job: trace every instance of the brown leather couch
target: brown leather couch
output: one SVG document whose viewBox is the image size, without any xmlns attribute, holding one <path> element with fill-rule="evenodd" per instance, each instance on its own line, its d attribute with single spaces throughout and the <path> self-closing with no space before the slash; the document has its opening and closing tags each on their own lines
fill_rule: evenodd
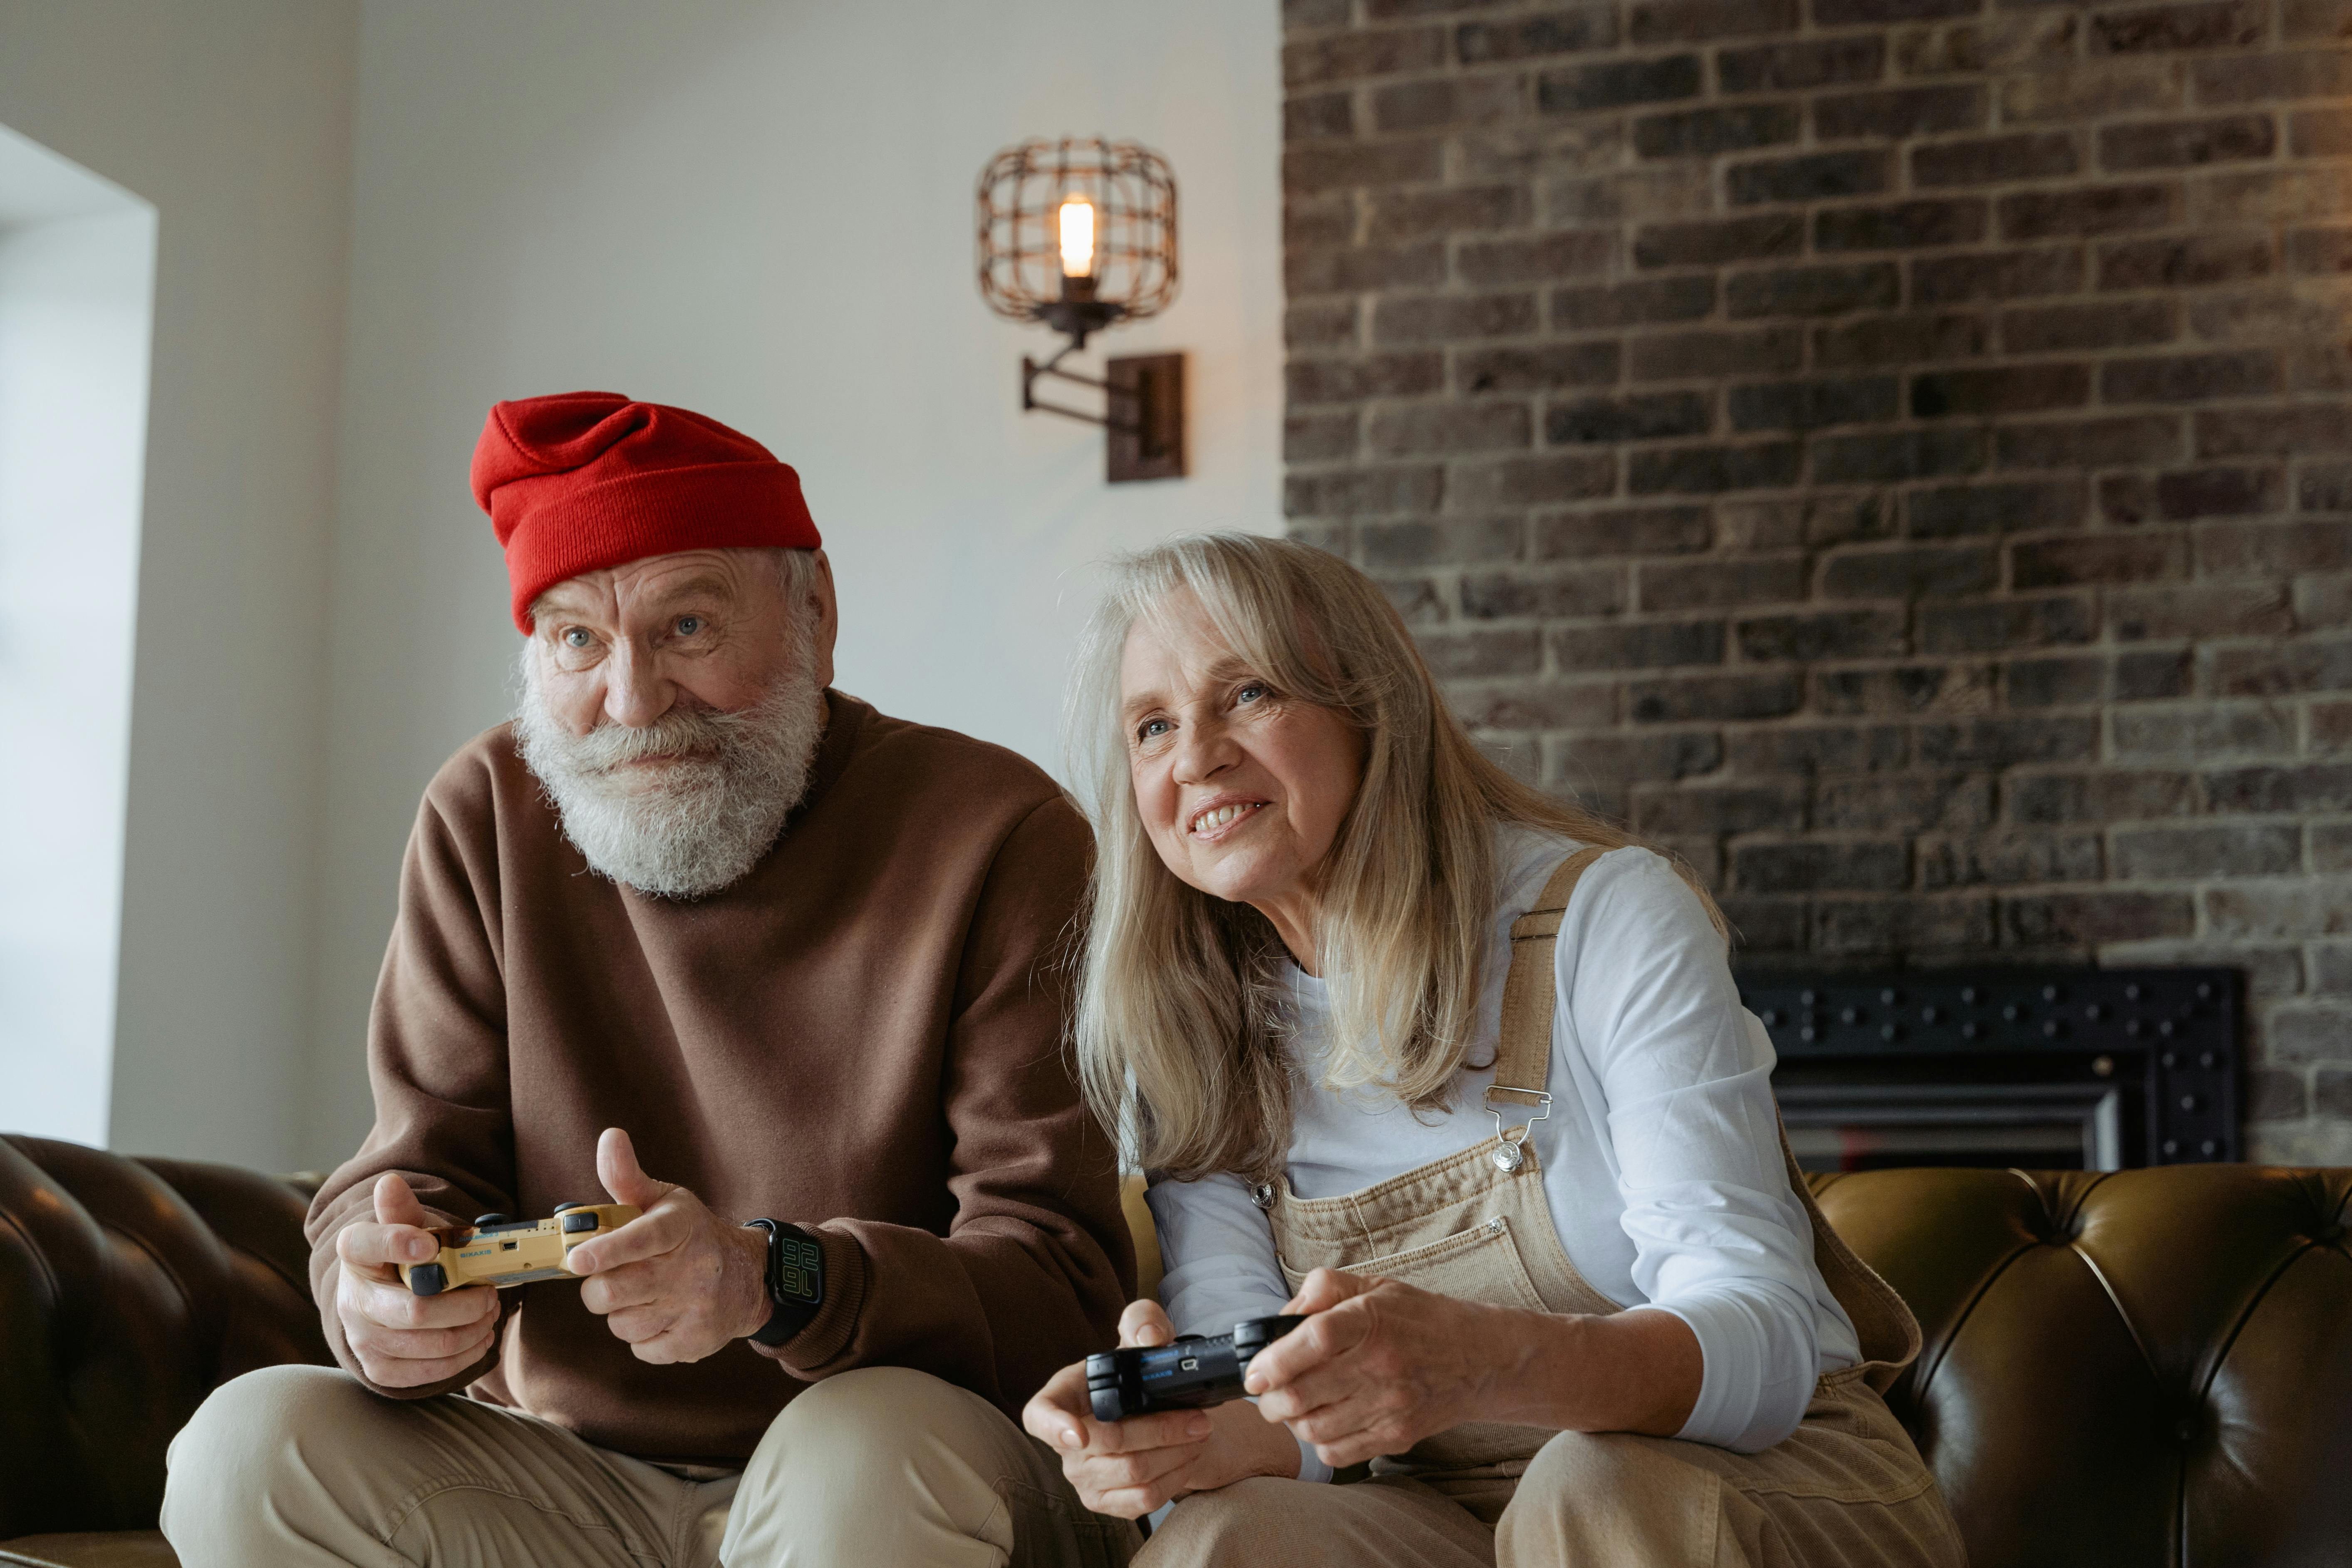
<svg viewBox="0 0 2352 1568">
<path fill-rule="evenodd" d="M 1918 1312 L 1927 1346 L 1892 1396 L 1951 1499 L 1977 1568 L 2276 1568 L 2352 1564 L 2352 1172 L 2192 1165 L 2106 1175 L 1917 1169 L 1815 1179 L 1828 1216 Z M 168 1568 L 173 1559 L 154 1531 L 167 1442 L 211 1386 L 274 1362 L 327 1360 L 306 1287 L 299 1188 L 230 1167 L 120 1157 L 62 1142 L 0 1138 L 0 1562 L 89 1568 Z"/>
</svg>

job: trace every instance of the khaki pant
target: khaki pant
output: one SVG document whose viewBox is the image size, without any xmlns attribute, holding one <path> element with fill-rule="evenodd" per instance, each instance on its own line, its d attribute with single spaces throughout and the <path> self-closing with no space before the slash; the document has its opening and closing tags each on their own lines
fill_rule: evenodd
<svg viewBox="0 0 2352 1568">
<path fill-rule="evenodd" d="M 967 1568 L 1118 1568 L 1134 1550 L 1133 1527 L 1087 1514 L 1062 1478 L 1056 1460 L 985 1400 L 923 1373 L 892 1367 L 852 1371 L 813 1385 L 776 1417 L 743 1470 L 656 1466 L 595 1447 L 545 1421 L 458 1397 L 404 1402 L 377 1396 L 340 1370 L 284 1365 L 245 1375 L 216 1390 L 172 1445 L 162 1525 L 186 1568 L 695 1568 L 880 1563 Z"/>
</svg>

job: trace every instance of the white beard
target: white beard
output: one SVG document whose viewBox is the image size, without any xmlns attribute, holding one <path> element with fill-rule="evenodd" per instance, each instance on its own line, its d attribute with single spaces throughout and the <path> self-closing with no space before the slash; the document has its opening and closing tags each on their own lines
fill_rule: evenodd
<svg viewBox="0 0 2352 1568">
<path fill-rule="evenodd" d="M 792 666 L 757 702 L 737 711 L 674 708 L 649 726 L 635 730 L 606 721 L 578 736 L 555 719 L 546 706 L 530 644 L 523 648 L 521 697 L 513 721 L 519 752 L 559 814 L 563 832 L 597 873 L 648 894 L 682 900 L 704 897 L 740 880 L 773 845 L 790 811 L 802 800 L 826 718 L 823 689 L 812 677 L 813 637 L 802 636 Z M 635 759 L 683 751 L 695 754 L 663 764 L 656 778 L 633 777 L 621 767 Z"/>
</svg>

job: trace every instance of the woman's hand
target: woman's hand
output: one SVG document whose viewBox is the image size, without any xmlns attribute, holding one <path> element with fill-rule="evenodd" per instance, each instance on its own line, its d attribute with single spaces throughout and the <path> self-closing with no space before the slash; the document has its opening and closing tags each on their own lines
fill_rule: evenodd
<svg viewBox="0 0 2352 1568">
<path fill-rule="evenodd" d="M 1115 1517 L 1139 1518 L 1185 1494 L 1214 1489 L 1254 1475 L 1297 1476 L 1297 1445 L 1285 1428 L 1264 1417 L 1246 1401 L 1234 1401 L 1207 1411 L 1172 1411 L 1105 1424 L 1092 1417 L 1084 1363 L 1064 1368 L 1024 1407 L 1024 1427 L 1060 1453 L 1066 1476 L 1089 1510 Z M 1173 1342 L 1172 1326 L 1158 1302 L 1141 1300 L 1128 1306 L 1120 1323 L 1121 1346 L 1157 1346 Z"/>
<path fill-rule="evenodd" d="M 1254 1357 L 1245 1383 L 1265 1419 L 1282 1421 L 1336 1468 L 1404 1451 L 1423 1438 L 1475 1419 L 1585 1431 L 1627 1431 L 1673 1436 L 1686 1422 L 1699 1390 L 1704 1363 L 1696 1336 L 1680 1318 L 1664 1311 L 1626 1311 L 1602 1316 L 1524 1311 L 1455 1300 L 1389 1279 L 1317 1268 L 1285 1310 L 1310 1315 L 1307 1321 Z"/>
</svg>

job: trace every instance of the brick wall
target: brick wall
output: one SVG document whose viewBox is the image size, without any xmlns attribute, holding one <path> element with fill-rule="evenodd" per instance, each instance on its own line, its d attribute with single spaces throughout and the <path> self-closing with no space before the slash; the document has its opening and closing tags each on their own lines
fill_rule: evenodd
<svg viewBox="0 0 2352 1568">
<path fill-rule="evenodd" d="M 1964 0 L 1642 0 L 1569 8 L 1470 0 L 1289 0 L 1286 5 L 1287 506 L 1294 528 L 1385 580 L 1468 715 L 1514 764 L 1670 842 L 1713 879 L 1755 965 L 2004 960 L 2232 963 L 2251 974 L 2257 1057 L 2248 1092 L 2258 1157 L 2352 1161 L 2352 2 L 2257 0 L 2105 7 Z"/>
</svg>

